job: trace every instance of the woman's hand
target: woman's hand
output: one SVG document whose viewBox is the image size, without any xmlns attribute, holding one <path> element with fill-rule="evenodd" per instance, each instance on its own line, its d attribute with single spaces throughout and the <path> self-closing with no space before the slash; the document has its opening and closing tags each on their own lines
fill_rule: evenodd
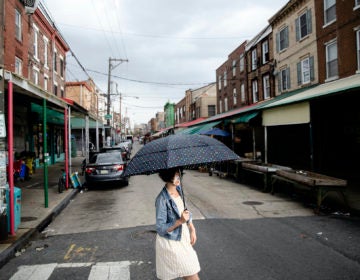
<svg viewBox="0 0 360 280">
<path fill-rule="evenodd" d="M 181 216 L 181 221 L 182 223 L 186 223 L 190 218 L 190 214 L 189 210 L 184 210 Z"/>
<path fill-rule="evenodd" d="M 191 245 L 194 245 L 196 243 L 197 239 L 196 231 L 195 228 L 192 223 L 189 225 L 190 237 L 190 241 Z"/>
</svg>

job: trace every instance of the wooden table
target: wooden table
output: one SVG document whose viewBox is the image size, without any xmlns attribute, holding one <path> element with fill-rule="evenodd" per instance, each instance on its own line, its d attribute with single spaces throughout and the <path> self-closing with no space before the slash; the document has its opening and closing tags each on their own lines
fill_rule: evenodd
<svg viewBox="0 0 360 280">
<path fill-rule="evenodd" d="M 269 163 L 253 162 L 242 162 L 241 164 L 243 170 L 259 174 L 263 176 L 264 185 L 263 187 L 263 191 L 268 191 L 270 182 L 271 180 L 271 176 L 278 170 L 292 170 L 292 168 L 284 166 Z"/>
<path fill-rule="evenodd" d="M 319 210 L 321 205 L 323 201 L 330 192 L 337 192 L 343 199 L 347 206 L 347 201 L 345 195 L 347 181 L 345 180 L 321 174 L 308 171 L 298 170 L 282 170 L 280 169 L 275 172 L 276 174 L 272 176 L 272 193 L 276 192 L 275 191 L 274 186 L 277 181 L 283 181 L 291 184 L 309 188 L 311 190 L 315 190 L 317 197 L 317 211 Z"/>
</svg>

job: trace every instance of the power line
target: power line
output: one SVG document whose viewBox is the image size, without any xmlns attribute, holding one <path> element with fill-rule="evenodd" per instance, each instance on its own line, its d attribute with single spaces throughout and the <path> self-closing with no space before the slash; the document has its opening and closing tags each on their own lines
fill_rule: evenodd
<svg viewBox="0 0 360 280">
<path fill-rule="evenodd" d="M 199 85 L 206 85 L 211 83 L 213 82 L 206 82 L 188 83 L 174 83 L 160 82 L 148 81 L 132 79 L 119 76 L 111 74 L 112 77 L 128 81 L 132 82 L 148 84 L 162 85 L 171 86 L 180 86 Z M 108 74 L 95 70 L 87 69 L 87 71 L 95 73 L 106 76 L 108 76 Z"/>
</svg>

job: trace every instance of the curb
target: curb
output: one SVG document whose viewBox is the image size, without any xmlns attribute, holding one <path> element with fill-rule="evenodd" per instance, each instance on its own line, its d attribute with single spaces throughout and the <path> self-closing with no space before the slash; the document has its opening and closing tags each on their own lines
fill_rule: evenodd
<svg viewBox="0 0 360 280">
<path fill-rule="evenodd" d="M 77 189 L 72 189 L 72 192 L 67 196 L 52 210 L 50 214 L 41 221 L 36 228 L 30 229 L 10 246 L 2 252 L 0 254 L 0 269 L 11 259 L 15 256 L 15 253 L 25 246 L 28 242 L 32 236 L 38 232 L 40 232 L 52 222 L 70 202 L 77 194 L 80 191 Z"/>
</svg>

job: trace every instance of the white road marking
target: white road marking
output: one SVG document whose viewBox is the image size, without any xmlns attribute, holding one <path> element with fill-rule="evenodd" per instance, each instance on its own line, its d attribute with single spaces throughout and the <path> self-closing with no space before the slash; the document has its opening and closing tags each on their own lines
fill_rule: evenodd
<svg viewBox="0 0 360 280">
<path fill-rule="evenodd" d="M 98 263 L 96 265 L 92 266 L 90 274 L 88 278 L 88 280 L 97 280 L 101 279 L 114 280 L 129 280 L 130 278 L 130 271 L 129 267 L 131 263 L 127 261 L 126 261 L 121 262 Z"/>
<path fill-rule="evenodd" d="M 9 279 L 12 280 L 44 280 L 48 279 L 57 265 L 57 263 L 52 263 L 48 264 L 39 265 L 25 266 L 21 266 L 19 267 L 17 272 Z"/>
<path fill-rule="evenodd" d="M 62 264 L 54 263 L 38 265 L 27 265 L 19 266 L 17 272 L 9 280 L 47 280 L 51 275 L 56 268 L 63 268 L 86 267 L 92 267 L 88 279 L 91 280 L 130 280 L 130 264 L 141 264 L 144 262 L 138 262 L 122 261 L 120 262 L 108 262 L 90 263 L 92 262 L 84 263 L 60 263 Z"/>
</svg>

